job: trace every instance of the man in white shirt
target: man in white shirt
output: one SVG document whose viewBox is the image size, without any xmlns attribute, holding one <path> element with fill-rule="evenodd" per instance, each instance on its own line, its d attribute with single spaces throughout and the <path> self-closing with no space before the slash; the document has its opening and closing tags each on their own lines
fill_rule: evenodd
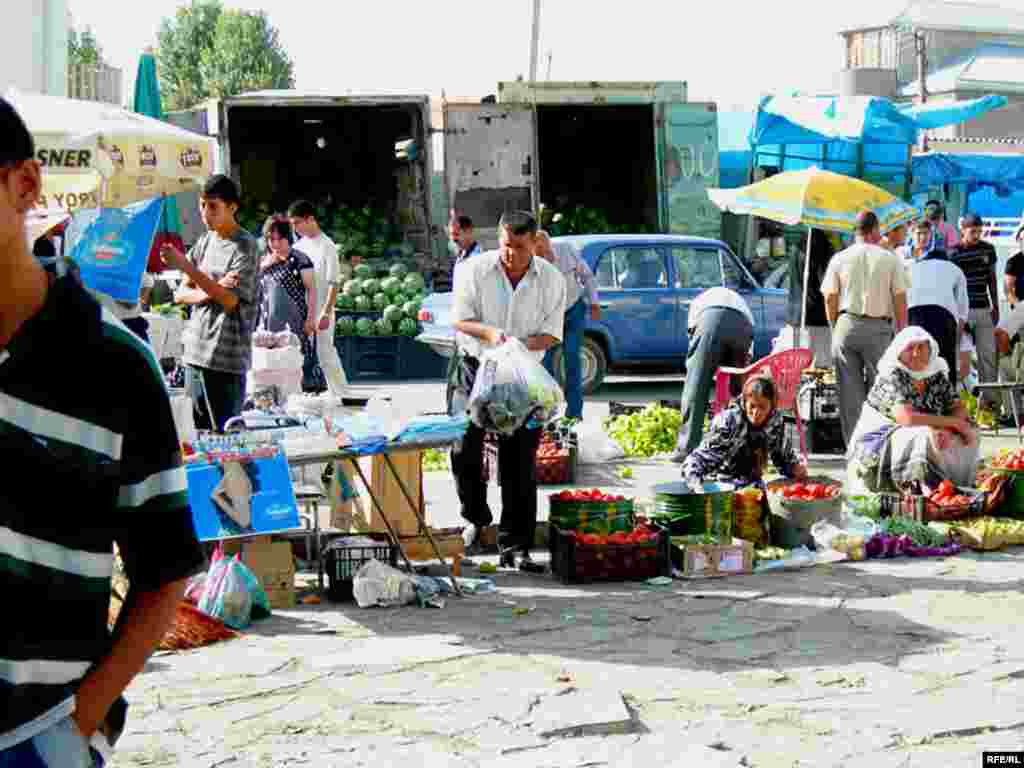
<svg viewBox="0 0 1024 768">
<path fill-rule="evenodd" d="M 672 460 L 680 464 L 698 446 L 703 435 L 705 417 L 715 374 L 719 367 L 740 367 L 747 364 L 753 340 L 754 317 L 745 300 L 736 292 L 724 287 L 714 287 L 703 292 L 690 304 L 687 323 L 689 337 L 684 388 L 682 394 L 682 419 Z"/>
<path fill-rule="evenodd" d="M 966 277 L 960 268 L 948 260 L 946 253 L 941 250 L 933 249 L 911 264 L 908 319 L 910 324 L 924 328 L 938 343 L 940 356 L 948 362 L 950 381 L 956 386 L 957 381 L 959 339 L 970 312 Z"/>
<path fill-rule="evenodd" d="M 841 423 L 845 442 L 849 444 L 864 402 L 874 382 L 878 364 L 893 338 L 893 330 L 900 331 L 907 325 L 906 297 L 909 278 L 901 256 L 880 247 L 881 236 L 879 220 L 872 211 L 862 211 L 855 221 L 856 243 L 832 258 L 822 282 L 822 293 L 825 297 L 827 319 L 832 328 L 832 351 L 837 374 Z"/>
<path fill-rule="evenodd" d="M 566 417 L 581 420 L 583 405 L 581 359 L 581 349 L 587 314 L 594 322 L 601 318 L 596 280 L 590 268 L 579 256 L 574 247 L 564 242 L 554 245 L 548 233 L 542 230 L 537 233 L 537 249 L 536 254 L 555 266 L 566 280 L 566 309 L 563 330 L 562 354 L 566 379 L 562 382 L 567 402 Z M 557 380 L 561 377 L 554 369 L 555 356 L 552 348 L 544 356 L 544 366 Z"/>
<path fill-rule="evenodd" d="M 449 411 L 453 415 L 464 413 L 483 351 L 501 344 L 508 338 L 519 338 L 540 363 L 546 350 L 562 340 L 565 305 L 565 279 L 552 265 L 534 256 L 537 222 L 530 213 L 504 214 L 499 225 L 500 250 L 480 254 L 461 264 L 454 294 L 452 317 L 456 331 L 457 361 L 453 366 Z M 536 457 L 542 430 L 525 425 L 512 435 L 499 438 L 499 470 L 501 478 L 502 511 L 498 539 L 502 564 L 528 571 L 543 570 L 531 560 L 529 551 L 534 539 L 537 517 Z M 467 550 L 472 553 L 478 546 L 480 530 L 492 522 L 483 475 L 483 431 L 471 423 L 460 446 L 452 451 L 451 461 L 463 517 L 468 523 L 463 535 Z"/>
<path fill-rule="evenodd" d="M 337 245 L 320 230 L 314 207 L 308 201 L 300 200 L 290 206 L 288 213 L 293 229 L 302 237 L 293 247 L 309 258 L 314 266 L 317 301 L 317 351 L 318 359 L 331 395 L 339 399 L 344 395 L 347 384 L 347 378 L 334 343 L 334 310 L 340 279 L 340 268 Z"/>
</svg>

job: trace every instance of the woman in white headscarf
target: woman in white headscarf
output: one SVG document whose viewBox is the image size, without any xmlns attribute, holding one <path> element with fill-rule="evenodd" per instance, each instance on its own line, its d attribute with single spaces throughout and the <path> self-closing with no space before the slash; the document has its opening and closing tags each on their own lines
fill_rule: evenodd
<svg viewBox="0 0 1024 768">
<path fill-rule="evenodd" d="M 880 361 L 877 377 L 864 405 L 849 447 L 849 490 L 853 492 L 908 491 L 930 494 L 944 478 L 959 486 L 973 486 L 979 450 L 978 438 L 948 376 L 948 365 L 940 356 L 937 342 L 922 328 L 910 325 L 897 335 Z"/>
</svg>

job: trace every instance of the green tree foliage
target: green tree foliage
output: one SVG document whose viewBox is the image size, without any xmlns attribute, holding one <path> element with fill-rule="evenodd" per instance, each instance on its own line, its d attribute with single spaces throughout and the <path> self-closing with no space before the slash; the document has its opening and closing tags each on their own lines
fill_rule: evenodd
<svg viewBox="0 0 1024 768">
<path fill-rule="evenodd" d="M 263 12 L 250 12 L 225 9 L 219 0 L 191 0 L 190 4 L 178 8 L 174 18 L 162 20 L 158 36 L 157 62 L 162 96 L 169 110 L 186 109 L 210 97 L 223 97 L 253 90 L 294 87 L 293 64 L 280 43 L 278 33 Z"/>
<path fill-rule="evenodd" d="M 69 66 L 81 65 L 94 66 L 104 63 L 102 50 L 91 28 L 87 25 L 79 32 L 73 28 L 69 30 L 68 41 L 68 62 Z"/>
</svg>

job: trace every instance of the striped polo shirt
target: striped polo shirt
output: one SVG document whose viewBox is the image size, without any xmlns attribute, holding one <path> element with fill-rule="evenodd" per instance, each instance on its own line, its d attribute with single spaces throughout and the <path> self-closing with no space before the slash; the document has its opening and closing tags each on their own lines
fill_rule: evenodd
<svg viewBox="0 0 1024 768">
<path fill-rule="evenodd" d="M 163 377 L 151 350 L 106 310 L 101 308 L 71 276 L 52 283 L 43 309 L 23 325 L 0 356 L 0 456 L 5 479 L 0 489 L 0 567 L 7 623 L 0 637 L 0 750 L 31 738 L 74 710 L 73 694 L 86 672 L 110 651 L 112 640 L 107 628 L 115 541 L 119 547 L 133 591 L 152 591 L 194 573 L 204 562 L 189 510 L 179 442 Z"/>
<path fill-rule="evenodd" d="M 950 260 L 962 269 L 967 281 L 971 309 L 987 309 L 991 307 L 988 290 L 990 284 L 990 280 L 997 263 L 997 255 L 994 247 L 988 242 L 981 240 L 972 246 L 968 246 L 962 242 L 951 251 Z"/>
</svg>

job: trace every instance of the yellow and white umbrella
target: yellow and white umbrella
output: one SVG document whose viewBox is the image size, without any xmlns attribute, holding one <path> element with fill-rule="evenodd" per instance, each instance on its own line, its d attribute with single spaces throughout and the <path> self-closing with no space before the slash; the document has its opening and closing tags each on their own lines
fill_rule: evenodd
<svg viewBox="0 0 1024 768">
<path fill-rule="evenodd" d="M 43 173 L 43 208 L 61 208 L 72 212 L 78 208 L 119 207 L 154 197 L 177 194 L 200 186 L 213 172 L 215 146 L 212 139 L 112 105 L 23 92 L 11 88 L 4 96 L 17 110 L 32 134 Z"/>
</svg>

